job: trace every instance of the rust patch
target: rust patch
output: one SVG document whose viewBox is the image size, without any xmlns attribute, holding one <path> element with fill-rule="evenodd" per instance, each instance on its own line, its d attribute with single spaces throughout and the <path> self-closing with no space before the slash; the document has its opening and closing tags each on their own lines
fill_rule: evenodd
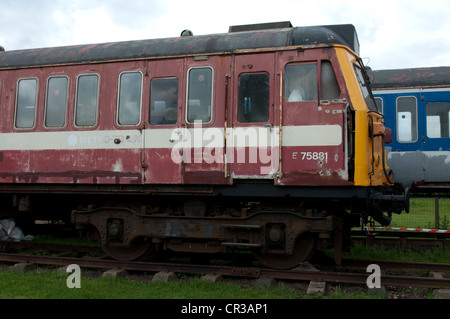
<svg viewBox="0 0 450 319">
<path fill-rule="evenodd" d="M 283 173 L 283 178 L 281 182 L 282 185 L 294 185 L 309 186 L 307 185 L 316 186 L 350 186 L 354 184 L 348 181 L 347 175 L 342 173 L 339 171 L 319 170 L 315 172 L 295 172 Z"/>
<path fill-rule="evenodd" d="M 124 183 L 125 179 L 127 184 L 142 184 L 142 175 L 138 173 L 116 172 L 94 171 L 85 172 L 75 171 L 71 171 L 67 172 L 50 172 L 44 173 L 40 172 L 36 173 L 27 172 L 15 173 L 0 173 L 0 179 L 9 180 L 13 183 L 19 183 L 23 182 L 28 183 L 39 183 L 39 180 L 45 180 L 46 183 L 53 178 L 55 179 L 66 178 L 68 182 L 75 183 L 73 184 L 80 183 L 97 184 L 99 178 L 113 178 L 116 184 Z M 92 180 L 92 182 L 86 182 L 86 180 Z"/>
<path fill-rule="evenodd" d="M 224 173 L 221 171 L 187 171 L 185 170 L 183 174 L 183 182 L 186 184 L 209 184 L 214 185 L 214 184 L 218 185 L 229 184 L 229 179 L 224 177 Z"/>
<path fill-rule="evenodd" d="M 373 135 L 376 136 L 384 136 L 386 134 L 386 130 L 384 124 L 380 122 L 374 122 L 373 125 Z"/>
</svg>

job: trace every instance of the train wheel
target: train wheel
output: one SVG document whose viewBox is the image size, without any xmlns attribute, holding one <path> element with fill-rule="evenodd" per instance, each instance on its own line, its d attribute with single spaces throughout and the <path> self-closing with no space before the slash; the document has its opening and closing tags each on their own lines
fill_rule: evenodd
<svg viewBox="0 0 450 319">
<path fill-rule="evenodd" d="M 315 236 L 308 234 L 304 234 L 299 237 L 295 243 L 294 250 L 292 255 L 270 254 L 271 253 L 262 254 L 258 251 L 259 252 L 254 252 L 255 257 L 267 267 L 277 269 L 290 269 L 294 268 L 303 262 L 309 260 L 315 251 L 316 246 L 315 241 Z"/>
<path fill-rule="evenodd" d="M 103 251 L 109 256 L 115 260 L 126 261 L 131 261 L 135 260 L 140 259 L 148 255 L 152 250 L 153 246 L 151 241 L 145 241 L 142 239 L 135 239 L 130 246 L 126 247 L 121 246 L 114 243 L 109 243 L 102 246 Z"/>
</svg>

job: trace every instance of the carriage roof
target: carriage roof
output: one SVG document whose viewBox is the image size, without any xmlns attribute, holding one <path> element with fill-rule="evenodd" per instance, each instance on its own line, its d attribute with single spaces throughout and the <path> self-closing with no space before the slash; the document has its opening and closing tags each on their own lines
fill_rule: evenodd
<svg viewBox="0 0 450 319">
<path fill-rule="evenodd" d="M 0 69 L 8 69 L 34 67 L 53 65 L 78 64 L 153 58 L 222 53 L 231 53 L 239 50 L 291 46 L 322 45 L 341 44 L 347 46 L 359 55 L 359 44 L 355 28 L 352 24 L 321 26 L 299 27 L 292 27 L 289 21 L 283 23 L 273 23 L 254 25 L 232 26 L 228 33 L 193 36 L 185 36 L 145 40 L 114 42 L 107 43 L 45 48 L 9 51 L 0 52 Z"/>
<path fill-rule="evenodd" d="M 432 87 L 439 87 L 450 86 L 450 67 L 429 67 L 427 68 L 416 68 L 398 69 L 376 70 L 369 70 L 369 74 L 372 89 L 385 89 L 408 88 L 423 87 L 421 88 Z"/>
</svg>

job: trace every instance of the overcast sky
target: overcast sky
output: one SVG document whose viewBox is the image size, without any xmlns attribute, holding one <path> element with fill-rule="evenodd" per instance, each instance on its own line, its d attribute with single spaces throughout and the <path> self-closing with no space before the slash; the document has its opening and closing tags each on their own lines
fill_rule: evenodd
<svg viewBox="0 0 450 319">
<path fill-rule="evenodd" d="M 117 41 L 172 37 L 178 37 L 183 29 L 190 29 L 196 35 L 200 35 L 227 32 L 230 25 L 234 25 L 284 21 L 290 21 L 295 26 L 338 24 L 353 24 L 356 28 L 361 48 L 360 54 L 366 64 L 374 69 L 385 69 L 438 66 L 450 66 L 450 0 L 440 0 L 417 1 L 411 0 L 350 0 L 222 0 L 218 1 L 210 0 L 0 0 L 0 45 L 9 50 Z"/>
</svg>

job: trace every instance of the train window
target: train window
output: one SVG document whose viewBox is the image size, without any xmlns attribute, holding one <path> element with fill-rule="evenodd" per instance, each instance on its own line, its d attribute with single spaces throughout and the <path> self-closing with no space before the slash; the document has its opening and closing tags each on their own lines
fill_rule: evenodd
<svg viewBox="0 0 450 319">
<path fill-rule="evenodd" d="M 77 86 L 76 109 L 75 118 L 75 126 L 94 126 L 97 121 L 98 97 L 98 87 L 99 82 L 98 75 L 94 74 L 90 75 L 81 75 L 78 77 Z"/>
<path fill-rule="evenodd" d="M 299 65 L 287 65 L 285 69 L 285 97 L 288 102 L 313 101 L 317 99 L 318 95 L 317 66 L 316 64 L 303 64 Z"/>
<path fill-rule="evenodd" d="M 450 102 L 429 102 L 426 106 L 426 114 L 427 136 L 430 138 L 446 138 L 450 137 L 450 127 L 449 123 L 450 117 Z"/>
<path fill-rule="evenodd" d="M 263 122 L 268 122 L 270 115 L 270 81 L 268 73 L 256 73 L 254 74 L 242 74 L 239 76 L 238 105 L 238 120 L 240 123 Z"/>
<path fill-rule="evenodd" d="M 34 127 L 35 123 L 36 102 L 37 98 L 37 79 L 21 79 L 18 83 L 16 104 L 15 125 L 16 128 L 30 128 Z"/>
<path fill-rule="evenodd" d="M 151 90 L 150 113 L 150 124 L 155 125 L 169 125 L 177 123 L 178 113 L 178 84 L 179 82 L 177 78 L 166 78 L 164 79 L 153 79 L 151 82 Z"/>
<path fill-rule="evenodd" d="M 413 142 L 417 141 L 418 132 L 417 131 L 417 101 L 415 97 L 399 97 L 397 100 L 397 138 L 399 142 Z"/>
<path fill-rule="evenodd" d="M 383 99 L 379 97 L 375 97 L 375 102 L 380 113 L 383 114 Z"/>
<path fill-rule="evenodd" d="M 67 77 L 51 77 L 48 79 L 47 88 L 46 109 L 45 120 L 45 127 L 63 127 L 65 123 L 67 104 L 67 97 L 68 81 Z"/>
<path fill-rule="evenodd" d="M 187 122 L 192 123 L 199 120 L 205 123 L 211 122 L 212 101 L 213 93 L 212 95 L 213 81 L 213 70 L 209 67 L 203 67 L 201 68 L 193 68 L 189 70 L 188 79 L 188 89 L 187 112 Z"/>
<path fill-rule="evenodd" d="M 141 103 L 142 81 L 142 74 L 139 72 L 125 72 L 120 75 L 119 83 L 118 114 L 118 125 L 137 125 L 140 120 Z"/>
<path fill-rule="evenodd" d="M 368 108 L 373 111 L 378 111 L 377 108 L 376 104 L 370 90 L 369 89 L 369 82 L 367 76 L 367 75 L 358 65 L 354 65 L 355 72 L 356 72 L 359 83 L 361 89 Z"/>
<path fill-rule="evenodd" d="M 338 99 L 341 93 L 339 85 L 337 81 L 336 76 L 330 61 L 322 61 L 321 66 L 321 100 L 327 100 Z"/>
</svg>

